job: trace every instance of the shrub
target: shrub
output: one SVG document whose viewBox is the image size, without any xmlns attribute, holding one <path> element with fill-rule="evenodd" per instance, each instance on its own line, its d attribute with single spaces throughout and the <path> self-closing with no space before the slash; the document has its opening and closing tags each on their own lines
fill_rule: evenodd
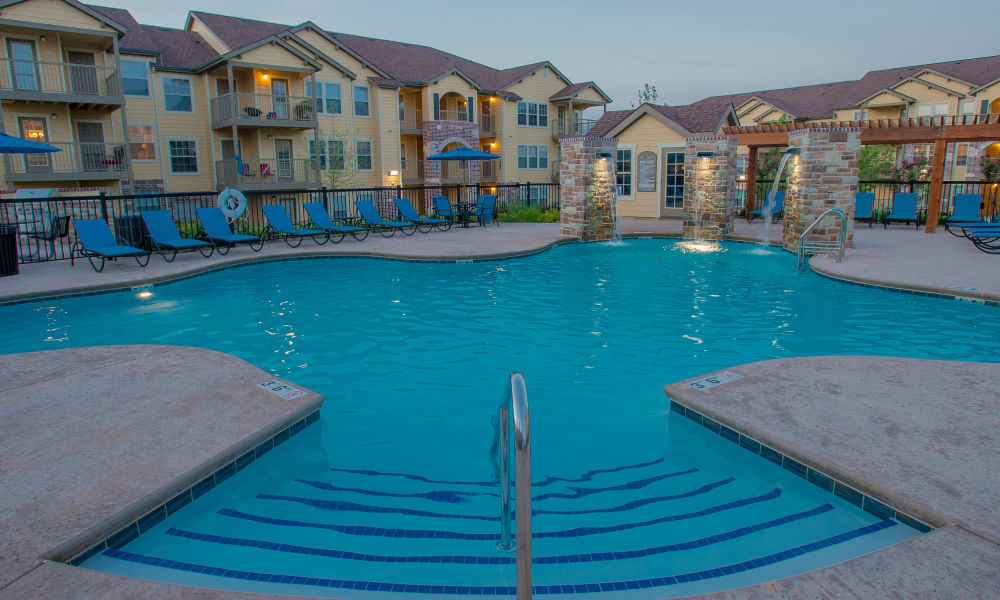
<svg viewBox="0 0 1000 600">
<path fill-rule="evenodd" d="M 514 206 L 500 213 L 498 218 L 502 222 L 548 223 L 560 222 L 560 214 L 559 209 L 555 208 L 546 209 L 544 213 L 540 207 L 528 206 L 521 204 L 515 204 Z"/>
</svg>

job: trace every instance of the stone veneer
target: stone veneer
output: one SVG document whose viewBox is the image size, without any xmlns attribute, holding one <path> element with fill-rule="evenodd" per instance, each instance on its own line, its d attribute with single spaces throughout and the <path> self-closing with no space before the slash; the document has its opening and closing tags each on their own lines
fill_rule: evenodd
<svg viewBox="0 0 1000 600">
<path fill-rule="evenodd" d="M 442 152 L 447 145 L 453 142 L 458 142 L 474 150 L 479 150 L 479 129 L 477 123 L 461 121 L 438 120 L 423 122 L 423 130 L 424 186 L 440 186 L 442 182 L 442 162 L 426 160 L 426 157 Z M 468 166 L 468 182 L 461 182 L 474 185 L 480 182 L 481 164 L 476 161 L 469 161 Z M 433 204 L 432 197 L 441 194 L 440 190 L 426 189 L 425 194 L 425 206 L 432 211 Z"/>
<path fill-rule="evenodd" d="M 615 239 L 616 185 L 616 162 L 617 140 L 613 138 L 592 137 L 565 138 L 561 141 L 560 172 L 561 234 L 573 236 L 583 241 L 597 241 Z"/>
<path fill-rule="evenodd" d="M 682 214 L 684 239 L 693 239 L 719 241 L 724 239 L 733 232 L 734 226 L 737 139 L 730 137 L 687 138 L 685 150 L 685 182 Z M 712 155 L 699 157 L 698 153 L 709 153 Z"/>
<path fill-rule="evenodd" d="M 798 149 L 799 155 L 790 159 L 786 167 L 789 171 L 784 208 L 783 245 L 787 250 L 796 251 L 800 234 L 826 210 L 835 207 L 844 210 L 848 218 L 846 247 L 852 247 L 854 223 L 853 219 L 858 178 L 858 154 L 860 150 L 860 128 L 811 128 L 789 132 L 789 147 Z M 838 220 L 829 217 L 811 231 L 810 241 L 837 241 L 839 233 Z"/>
</svg>

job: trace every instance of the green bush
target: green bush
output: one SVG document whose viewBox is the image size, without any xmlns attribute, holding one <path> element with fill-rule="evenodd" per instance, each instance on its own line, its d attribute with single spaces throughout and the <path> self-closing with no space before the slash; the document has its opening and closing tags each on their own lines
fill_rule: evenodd
<svg viewBox="0 0 1000 600">
<path fill-rule="evenodd" d="M 517 204 L 505 211 L 500 213 L 498 218 L 502 222 L 548 223 L 560 222 L 560 213 L 558 208 L 549 208 L 543 212 L 540 207 L 531 207 L 521 204 Z"/>
</svg>

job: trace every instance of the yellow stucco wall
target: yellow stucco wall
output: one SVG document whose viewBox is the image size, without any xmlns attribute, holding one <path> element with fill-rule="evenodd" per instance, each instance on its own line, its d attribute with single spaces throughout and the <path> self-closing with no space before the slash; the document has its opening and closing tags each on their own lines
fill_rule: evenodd
<svg viewBox="0 0 1000 600">
<path fill-rule="evenodd" d="M 114 30 L 92 17 L 61 0 L 28 0 L 3 8 L 3 19 L 54 25 L 64 27 L 101 30 L 109 32 Z"/>
<path fill-rule="evenodd" d="M 620 216 L 637 217 L 679 217 L 682 209 L 658 209 L 663 195 L 663 148 L 678 148 L 683 151 L 686 135 L 668 126 L 652 115 L 644 115 L 618 134 L 619 148 L 628 148 L 632 150 L 633 168 L 633 193 L 631 197 L 619 197 L 618 210 Z M 655 190 L 651 192 L 638 192 L 637 159 L 639 154 L 647 151 L 655 153 L 657 157 L 657 181 Z"/>
<path fill-rule="evenodd" d="M 517 102 L 510 102 L 508 107 L 512 117 L 504 122 L 513 129 L 513 141 L 508 134 L 505 157 L 508 168 L 506 173 L 508 178 L 524 183 L 552 183 L 552 164 L 543 169 L 520 169 L 517 165 L 517 145 L 535 145 L 548 147 L 548 158 L 550 162 L 558 159 L 558 145 L 552 139 L 552 123 L 557 114 L 556 105 L 547 101 L 551 96 L 565 87 L 568 83 L 559 77 L 556 72 L 547 67 L 542 67 L 519 82 L 509 86 L 508 90 L 522 97 L 525 102 L 545 103 L 548 107 L 548 125 L 543 127 L 519 126 L 516 120 Z M 506 157 L 512 155 L 513 161 Z"/>
</svg>

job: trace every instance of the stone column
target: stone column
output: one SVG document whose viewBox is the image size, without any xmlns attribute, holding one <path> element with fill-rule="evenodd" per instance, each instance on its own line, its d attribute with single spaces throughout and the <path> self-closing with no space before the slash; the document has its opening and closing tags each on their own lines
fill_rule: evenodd
<svg viewBox="0 0 1000 600">
<path fill-rule="evenodd" d="M 616 164 L 617 140 L 613 138 L 580 137 L 563 139 L 561 143 L 560 164 L 560 184 L 561 234 L 573 236 L 583 241 L 598 241 L 615 239 L 615 215 L 617 198 L 615 168 Z"/>
<path fill-rule="evenodd" d="M 851 248 L 853 237 L 853 219 L 858 179 L 858 154 L 860 150 L 860 128 L 811 128 L 789 132 L 789 148 L 798 150 L 798 156 L 791 157 L 786 167 L 789 171 L 785 197 L 782 244 L 786 249 L 796 252 L 799 238 L 803 231 L 828 208 L 841 208 L 848 218 L 846 246 Z M 810 240 L 836 242 L 839 234 L 838 220 L 829 216 L 810 233 Z"/>
<path fill-rule="evenodd" d="M 734 231 L 734 220 L 737 139 L 728 137 L 687 138 L 685 150 L 685 183 L 683 201 L 683 238 L 716 241 L 723 240 Z"/>
</svg>

